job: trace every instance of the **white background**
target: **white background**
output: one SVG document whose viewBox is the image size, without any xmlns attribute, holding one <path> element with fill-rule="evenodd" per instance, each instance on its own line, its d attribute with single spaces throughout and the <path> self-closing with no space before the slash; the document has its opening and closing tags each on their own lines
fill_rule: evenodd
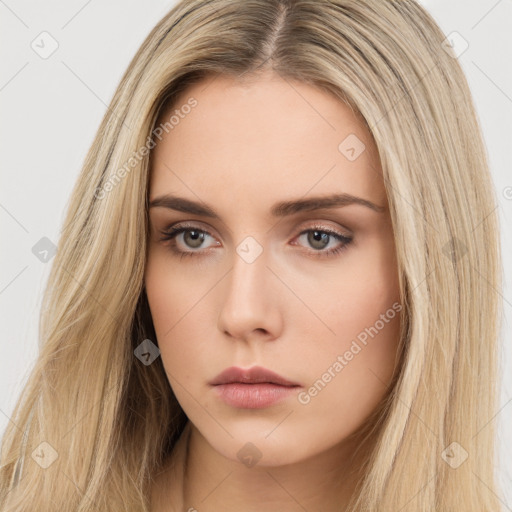
<svg viewBox="0 0 512 512">
<path fill-rule="evenodd" d="M 44 235 L 57 244 L 71 191 L 86 153 L 122 75 L 136 51 L 150 30 L 175 3 L 162 0 L 147 2 L 131 0 L 88 0 L 48 1 L 0 0 L 0 100 L 1 104 L 0 143 L 2 185 L 0 189 L 0 233 L 2 244 L 0 267 L 1 354 L 0 361 L 0 435 L 4 432 L 16 399 L 27 377 L 37 353 L 38 320 L 42 293 L 49 271 L 49 264 L 38 261 L 31 249 Z M 505 279 L 504 289 L 498 291 L 504 300 L 502 351 L 503 382 L 500 406 L 494 418 L 499 428 L 499 476 L 505 495 L 502 499 L 508 510 L 512 510 L 512 327 L 512 173 L 511 169 L 512 101 L 512 0 L 423 0 L 424 4 L 447 35 L 455 31 L 470 45 L 459 57 L 470 83 L 488 150 L 492 172 L 498 196 L 502 233 Z M 58 43 L 58 48 L 48 59 L 42 59 L 30 46 L 42 31 L 47 31 Z"/>
</svg>

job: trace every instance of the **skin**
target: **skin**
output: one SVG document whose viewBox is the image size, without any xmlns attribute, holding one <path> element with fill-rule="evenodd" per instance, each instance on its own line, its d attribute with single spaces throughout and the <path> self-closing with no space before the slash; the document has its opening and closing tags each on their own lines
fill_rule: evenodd
<svg viewBox="0 0 512 512">
<path fill-rule="evenodd" d="M 354 339 L 400 301 L 394 238 L 378 154 L 367 128 L 348 106 L 325 91 L 268 73 L 244 82 L 224 76 L 206 79 L 183 92 L 173 110 L 195 97 L 198 103 L 154 148 L 150 184 L 150 202 L 166 193 L 209 204 L 221 216 L 221 220 L 159 207 L 150 208 L 150 236 L 145 284 L 162 360 L 171 387 L 192 424 L 187 466 L 176 469 L 185 479 L 179 489 L 170 471 L 161 472 L 153 488 L 153 510 L 256 511 L 343 510 L 360 475 L 358 471 L 362 457 L 353 455 L 360 446 L 353 437 L 383 398 L 397 366 L 399 314 L 387 322 L 338 373 L 332 370 L 333 363 L 349 349 Z M 263 409 L 239 409 L 226 404 L 217 397 L 208 382 L 229 366 L 248 367 L 261 365 L 303 386 L 283 402 Z M 271 217 L 271 206 L 281 201 L 336 194 L 345 193 L 366 199 L 383 208 L 380 213 L 358 203 L 304 212 L 280 218 Z M 196 254 L 182 258 L 171 251 L 172 241 L 160 241 L 161 232 L 183 221 L 208 232 L 202 244 L 187 233 L 175 237 L 176 248 Z M 319 227 L 353 238 L 340 253 L 320 258 L 317 254 L 344 245 L 332 236 L 320 242 L 301 232 Z M 367 148 L 352 162 L 337 147 L 350 134 L 355 134 Z M 252 263 L 245 261 L 235 250 L 250 235 L 264 249 Z M 331 368 L 331 380 L 307 403 L 299 402 L 298 392 L 304 393 Z M 262 455 L 256 465 L 248 468 L 236 455 L 250 441 Z"/>
</svg>

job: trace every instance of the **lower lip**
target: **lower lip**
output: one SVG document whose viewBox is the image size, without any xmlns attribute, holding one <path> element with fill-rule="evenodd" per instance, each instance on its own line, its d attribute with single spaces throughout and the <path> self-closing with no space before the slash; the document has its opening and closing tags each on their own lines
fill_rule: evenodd
<svg viewBox="0 0 512 512">
<path fill-rule="evenodd" d="M 233 407 L 249 409 L 256 409 L 268 407 L 278 403 L 296 392 L 299 386 L 285 386 L 269 383 L 251 384 L 235 383 L 214 386 L 216 392 L 222 400 Z"/>
</svg>

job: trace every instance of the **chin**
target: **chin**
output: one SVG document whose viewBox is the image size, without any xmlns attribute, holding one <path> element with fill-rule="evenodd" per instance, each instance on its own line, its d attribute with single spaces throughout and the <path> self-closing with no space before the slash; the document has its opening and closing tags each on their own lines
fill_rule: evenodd
<svg viewBox="0 0 512 512">
<path fill-rule="evenodd" d="M 279 425 L 279 421 L 265 422 L 259 421 L 255 422 L 247 421 L 240 422 L 236 425 L 223 423 L 231 436 L 223 432 L 213 436 L 211 432 L 203 436 L 214 450 L 227 459 L 240 463 L 250 468 L 256 465 L 260 467 L 276 467 L 295 463 L 315 454 L 311 453 L 311 436 L 306 435 L 302 436 L 297 433 L 297 429 L 290 426 Z"/>
</svg>

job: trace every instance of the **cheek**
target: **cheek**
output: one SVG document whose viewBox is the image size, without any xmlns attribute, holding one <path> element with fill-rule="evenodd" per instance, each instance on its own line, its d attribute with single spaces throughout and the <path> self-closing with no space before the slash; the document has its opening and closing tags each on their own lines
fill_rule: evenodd
<svg viewBox="0 0 512 512">
<path fill-rule="evenodd" d="M 307 386 L 303 393 L 297 397 L 299 405 L 298 416 L 303 421 L 305 429 L 311 432 L 323 432 L 323 439 L 318 439 L 318 449 L 336 443 L 357 431 L 384 398 L 394 373 L 398 368 L 397 356 L 400 330 L 399 303 L 395 302 L 395 308 L 388 302 L 383 308 L 379 299 L 372 304 L 366 301 L 362 312 L 352 316 L 339 313 L 335 327 L 338 336 L 328 341 L 325 337 L 315 351 L 308 348 L 301 352 L 300 361 L 308 361 L 308 371 Z M 384 321 L 379 315 L 384 314 Z"/>
<path fill-rule="evenodd" d="M 331 332 L 325 339 L 331 341 L 339 350 L 345 341 L 353 339 L 361 333 L 363 338 L 365 329 L 369 328 L 396 303 L 400 302 L 398 274 L 394 248 L 385 237 L 374 236 L 365 243 L 364 247 L 347 253 L 338 266 L 333 266 L 321 280 L 322 288 L 317 288 L 320 283 L 318 279 L 307 284 L 302 291 L 304 297 L 308 297 L 308 303 L 320 319 L 322 319 Z M 315 285 L 317 293 L 312 293 Z M 389 314 L 395 316 L 393 310 Z"/>
<path fill-rule="evenodd" d="M 149 251 L 148 259 L 144 278 L 147 296 L 156 333 L 160 341 L 164 343 L 173 337 L 175 331 L 183 321 L 187 322 L 188 317 L 194 314 L 197 304 L 204 298 L 212 284 L 205 279 L 199 280 L 185 274 L 180 263 L 170 258 L 165 249 L 161 247 L 156 247 Z"/>
<path fill-rule="evenodd" d="M 163 363 L 170 376 L 175 375 L 176 368 L 170 367 L 168 362 L 179 361 L 194 357 L 190 350 L 194 345 L 185 339 L 179 342 L 184 335 L 183 327 L 187 322 L 187 316 L 193 314 L 194 306 L 204 293 L 199 285 L 187 286 L 183 279 L 179 279 L 176 273 L 176 264 L 170 263 L 167 258 L 157 250 L 149 254 L 145 275 L 145 284 L 147 297 Z M 188 339 L 198 338 L 190 330 L 191 324 L 187 324 L 189 330 Z M 179 359 L 173 356 L 179 352 Z"/>
<path fill-rule="evenodd" d="M 315 296 L 314 307 L 325 325 L 329 327 L 331 333 L 326 335 L 326 328 L 318 321 L 316 330 L 325 334 L 314 337 L 323 341 L 314 347 L 304 346 L 299 359 L 309 361 L 311 387 L 303 399 L 302 404 L 308 402 L 311 409 L 328 410 L 327 416 L 337 425 L 343 420 L 347 429 L 354 429 L 378 404 L 384 395 L 390 382 L 397 363 L 400 329 L 400 312 L 402 308 L 400 302 L 398 278 L 394 253 L 382 243 L 374 245 L 373 250 L 360 252 L 352 258 L 346 258 L 338 273 L 334 272 L 321 293 Z"/>
<path fill-rule="evenodd" d="M 163 365 L 172 388 L 180 402 L 188 403 L 190 397 L 187 389 L 197 393 L 204 377 L 208 374 L 210 364 L 215 364 L 215 353 L 211 353 L 212 321 L 210 317 L 206 318 L 210 309 L 208 305 L 209 293 L 219 280 L 218 275 L 208 276 L 198 279 L 194 271 L 188 270 L 175 261 L 170 259 L 164 250 L 157 248 L 148 254 L 145 276 L 146 292 Z"/>
</svg>

